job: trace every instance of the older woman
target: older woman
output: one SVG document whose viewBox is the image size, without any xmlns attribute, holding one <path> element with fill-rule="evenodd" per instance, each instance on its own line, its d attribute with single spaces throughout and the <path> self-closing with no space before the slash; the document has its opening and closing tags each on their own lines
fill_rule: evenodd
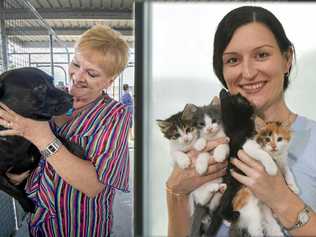
<svg viewBox="0 0 316 237">
<path fill-rule="evenodd" d="M 0 135 L 20 135 L 32 142 L 44 154 L 37 169 L 32 172 L 27 181 L 26 190 L 29 196 L 36 204 L 36 212 L 30 216 L 29 225 L 30 235 L 36 236 L 110 236 L 112 221 L 112 204 L 117 189 L 127 191 L 128 187 L 129 165 L 127 137 L 131 116 L 124 105 L 112 99 L 103 91 L 110 87 L 114 80 L 125 67 L 128 60 L 128 47 L 125 41 L 121 39 L 120 35 L 107 27 L 98 25 L 92 28 L 84 33 L 76 44 L 74 57 L 69 67 L 69 73 L 71 82 L 70 93 L 74 97 L 73 108 L 67 115 L 54 119 L 51 123 L 34 121 L 20 116 L 5 106 L 0 111 L 0 124 L 9 127 L 9 130 L 2 131 Z M 80 144 L 85 150 L 85 157 L 77 157 L 71 153 L 59 142 L 54 133 L 58 134 L 73 142 Z M 51 149 L 52 145 L 56 149 Z"/>
</svg>

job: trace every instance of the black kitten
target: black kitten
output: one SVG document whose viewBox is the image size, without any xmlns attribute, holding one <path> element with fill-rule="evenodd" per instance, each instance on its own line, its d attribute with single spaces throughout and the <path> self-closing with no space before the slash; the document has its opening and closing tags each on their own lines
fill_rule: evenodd
<svg viewBox="0 0 316 237">
<path fill-rule="evenodd" d="M 240 94 L 234 95 L 230 95 L 225 89 L 221 89 L 220 96 L 223 126 L 225 133 L 230 139 L 229 145 L 230 147 L 230 152 L 228 161 L 227 172 L 224 177 L 224 181 L 227 185 L 227 188 L 223 195 L 219 206 L 213 214 L 211 222 L 207 232 L 207 236 L 214 236 L 217 232 L 222 223 L 223 219 L 232 222 L 236 221 L 239 216 L 239 212 L 233 211 L 232 201 L 235 195 L 242 185 L 230 175 L 230 169 L 234 169 L 234 167 L 230 161 L 237 156 L 238 150 L 242 148 L 247 139 L 253 137 L 255 134 L 254 109 L 248 100 Z"/>
</svg>

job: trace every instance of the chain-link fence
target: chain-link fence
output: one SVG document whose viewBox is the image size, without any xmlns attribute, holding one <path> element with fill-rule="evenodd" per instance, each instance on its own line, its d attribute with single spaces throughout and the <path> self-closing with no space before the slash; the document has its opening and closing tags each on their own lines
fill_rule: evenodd
<svg viewBox="0 0 316 237">
<path fill-rule="evenodd" d="M 58 47 L 54 49 L 54 45 L 61 44 L 54 33 L 40 16 L 36 14 L 36 10 L 25 0 L 0 0 L 0 35 L 0 72 L 16 68 L 32 66 L 37 67 L 52 75 L 60 81 L 64 85 L 68 84 L 67 79 L 67 75 L 65 67 L 69 64 L 70 55 L 67 49 Z M 22 224 L 24 219 L 26 218 L 26 214 L 18 203 L 6 194 L 0 191 L 0 237 L 14 236 Z"/>
</svg>

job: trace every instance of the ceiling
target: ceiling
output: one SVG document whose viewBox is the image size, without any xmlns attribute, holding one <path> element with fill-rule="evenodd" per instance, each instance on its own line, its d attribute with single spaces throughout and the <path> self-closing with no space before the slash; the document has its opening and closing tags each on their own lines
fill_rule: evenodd
<svg viewBox="0 0 316 237">
<path fill-rule="evenodd" d="M 4 20 L 7 37 L 15 42 L 26 47 L 46 47 L 49 45 L 48 28 L 53 29 L 61 43 L 53 47 L 65 46 L 72 47 L 78 36 L 95 24 L 106 24 L 120 32 L 132 47 L 134 42 L 133 31 L 134 26 L 133 15 L 133 0 L 0 0 L 0 19 Z"/>
</svg>

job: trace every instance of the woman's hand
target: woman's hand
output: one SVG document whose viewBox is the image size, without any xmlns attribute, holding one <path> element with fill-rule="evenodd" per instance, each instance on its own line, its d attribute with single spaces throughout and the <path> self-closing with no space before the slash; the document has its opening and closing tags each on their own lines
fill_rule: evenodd
<svg viewBox="0 0 316 237">
<path fill-rule="evenodd" d="M 10 171 L 6 172 L 6 175 L 11 183 L 14 185 L 18 185 L 22 183 L 30 174 L 30 170 L 29 170 L 27 171 L 26 171 L 20 174 L 13 174 L 8 172 Z"/>
<path fill-rule="evenodd" d="M 285 193 L 291 192 L 286 183 L 280 171 L 278 171 L 277 175 L 273 176 L 268 175 L 264 168 L 262 164 L 251 157 L 244 151 L 240 150 L 237 155 L 239 159 L 233 159 L 232 163 L 243 172 L 246 174 L 244 175 L 231 171 L 232 176 L 241 183 L 247 186 L 255 195 L 259 199 L 265 203 L 272 209 L 279 208 L 277 207 L 284 199 Z"/>
<path fill-rule="evenodd" d="M 174 193 L 189 193 L 198 187 L 207 182 L 223 176 L 226 173 L 227 161 L 222 162 L 218 164 L 210 154 L 208 170 L 207 174 L 203 176 L 199 176 L 195 169 L 194 164 L 196 159 L 199 152 L 195 151 L 196 150 L 191 150 L 188 154 L 192 161 L 193 166 L 186 169 L 182 169 L 176 166 L 174 167 L 173 171 L 167 181 L 167 187 L 171 189 Z M 202 151 L 208 151 L 212 150 L 217 146 L 228 142 L 228 140 L 224 138 L 221 138 L 208 142 L 206 148 Z"/>
<path fill-rule="evenodd" d="M 47 144 L 49 144 L 54 138 L 54 134 L 53 134 L 47 121 L 37 121 L 27 118 L 23 117 L 12 110 L 2 103 L 0 103 L 0 124 L 4 127 L 9 129 L 0 131 L 0 136 L 11 136 L 15 135 L 24 137 L 38 147 L 40 150 L 45 148 Z"/>
</svg>

